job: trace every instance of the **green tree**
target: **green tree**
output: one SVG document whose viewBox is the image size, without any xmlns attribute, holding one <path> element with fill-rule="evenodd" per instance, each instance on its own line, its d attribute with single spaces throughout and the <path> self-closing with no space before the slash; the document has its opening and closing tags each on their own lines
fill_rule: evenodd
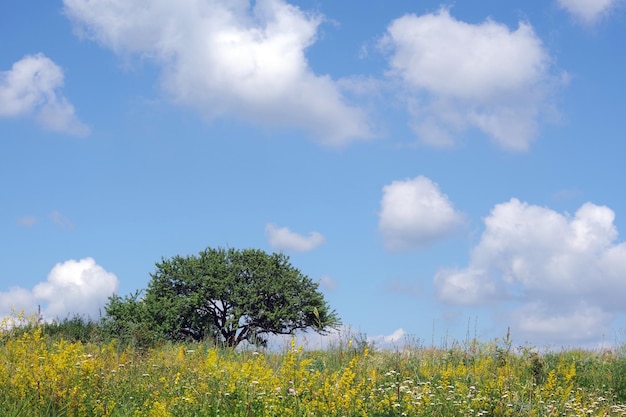
<svg viewBox="0 0 626 417">
<path fill-rule="evenodd" d="M 123 343 L 142 348 L 154 346 L 162 337 L 162 332 L 159 324 L 154 321 L 151 316 L 147 304 L 141 296 L 142 291 L 137 291 L 132 294 L 122 297 L 115 295 L 109 297 L 109 301 L 105 307 L 105 316 L 102 322 L 105 337 L 114 337 Z"/>
<path fill-rule="evenodd" d="M 129 325 L 128 321 L 139 320 L 168 340 L 201 340 L 210 339 L 229 347 L 234 347 L 245 341 L 257 345 L 266 345 L 268 334 L 293 334 L 296 330 L 313 329 L 322 335 L 341 324 L 335 311 L 330 309 L 316 283 L 291 265 L 287 256 L 254 249 L 237 250 L 233 249 L 208 248 L 195 256 L 176 256 L 157 263 L 144 297 L 112 297 L 106 309 L 108 322 L 113 328 L 115 323 L 122 322 L 121 328 L 144 328 L 135 324 Z"/>
</svg>

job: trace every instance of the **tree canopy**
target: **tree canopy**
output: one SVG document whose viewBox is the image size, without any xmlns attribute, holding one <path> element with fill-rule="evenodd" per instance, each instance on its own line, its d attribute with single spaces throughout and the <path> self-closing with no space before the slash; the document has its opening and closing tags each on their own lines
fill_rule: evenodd
<svg viewBox="0 0 626 417">
<path fill-rule="evenodd" d="M 138 293 L 124 298 L 113 296 L 106 307 L 107 318 L 111 325 L 133 330 L 150 328 L 160 336 L 172 340 L 199 340 L 211 339 L 226 346 L 234 347 L 245 341 L 258 345 L 266 345 L 268 334 L 292 334 L 296 331 L 312 329 L 322 334 L 341 324 L 335 311 L 331 310 L 315 282 L 291 265 L 287 256 L 275 253 L 270 254 L 258 249 L 207 248 L 196 256 L 178 256 L 158 262 L 143 298 Z"/>
</svg>

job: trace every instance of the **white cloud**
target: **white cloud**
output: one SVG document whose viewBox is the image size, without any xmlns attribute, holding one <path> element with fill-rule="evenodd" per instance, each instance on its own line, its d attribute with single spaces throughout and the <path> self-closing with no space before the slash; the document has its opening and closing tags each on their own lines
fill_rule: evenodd
<svg viewBox="0 0 626 417">
<path fill-rule="evenodd" d="M 564 342 L 594 346 L 599 344 L 606 338 L 612 336 L 609 324 L 614 316 L 598 306 L 590 306 L 584 302 L 576 303 L 568 308 L 561 307 L 556 309 L 551 308 L 550 304 L 544 300 L 539 302 L 530 302 L 513 312 L 514 326 L 522 335 L 540 335 L 545 344 L 554 344 L 558 345 Z"/>
<path fill-rule="evenodd" d="M 442 269 L 437 272 L 434 279 L 438 297 L 443 301 L 450 304 L 473 305 L 484 303 L 488 303 L 493 300 L 497 293 L 494 283 L 486 279 L 484 270 L 470 268 L 462 270 L 450 269 Z"/>
<path fill-rule="evenodd" d="M 304 51 L 316 41 L 317 28 L 323 20 L 320 15 L 306 12 L 281 0 L 259 0 L 250 5 L 249 0 L 190 0 L 182 3 L 165 0 L 147 2 L 128 0 L 64 0 L 65 12 L 76 25 L 78 32 L 121 54 L 136 54 L 154 61 L 163 68 L 162 85 L 176 102 L 196 109 L 207 117 L 232 116 L 263 125 L 305 128 L 311 131 L 319 142 L 331 145 L 343 145 L 354 140 L 369 138 L 371 134 L 364 112 L 348 104 L 335 81 L 328 76 L 314 74 L 307 61 Z"/>
<path fill-rule="evenodd" d="M 24 311 L 25 314 L 29 315 L 37 312 L 37 302 L 32 292 L 19 287 L 11 287 L 8 292 L 0 292 L 0 317 L 8 317 L 14 312 Z"/>
<path fill-rule="evenodd" d="M 530 25 L 521 22 L 516 30 L 510 30 L 504 25 L 491 20 L 478 24 L 471 24 L 455 20 L 445 8 L 436 13 L 419 16 L 406 15 L 393 21 L 379 45 L 390 52 L 388 75 L 400 81 L 405 92 L 414 130 L 421 142 L 437 146 L 448 146 L 455 143 L 459 135 L 471 128 L 478 128 L 504 148 L 518 151 L 527 149 L 536 134 L 538 119 L 546 104 L 546 96 L 553 77 L 549 73 L 551 59 Z"/>
<path fill-rule="evenodd" d="M 356 329 L 348 325 L 341 325 L 336 329 L 327 329 L 327 333 L 322 335 L 316 332 L 308 331 L 296 331 L 294 335 L 268 335 L 268 347 L 275 349 L 282 349 L 290 347 L 292 338 L 295 338 L 295 345 L 298 347 L 302 346 L 306 350 L 316 350 L 340 347 L 344 348 L 350 345 L 350 341 L 352 341 L 352 345 L 355 349 L 358 343 L 364 339 L 364 335 Z"/>
<path fill-rule="evenodd" d="M 65 229 L 74 229 L 74 225 L 69 218 L 64 215 L 58 211 L 54 210 L 56 211 L 51 212 L 49 216 L 52 222 L 58 226 L 59 227 Z"/>
<path fill-rule="evenodd" d="M 336 280 L 331 277 L 327 275 L 320 277 L 319 283 L 322 288 L 328 291 L 334 291 L 338 288 L 338 284 L 337 280 Z"/>
<path fill-rule="evenodd" d="M 0 311 L 0 316 L 10 316 L 12 307 L 15 311 L 23 310 L 27 314 L 31 314 L 37 311 L 38 305 L 42 306 L 42 314 L 47 321 L 57 318 L 61 319 L 75 314 L 88 316 L 93 319 L 97 319 L 109 296 L 116 292 L 118 287 L 118 278 L 112 273 L 107 271 L 90 257 L 79 260 L 71 260 L 55 265 L 49 274 L 46 281 L 38 284 L 31 290 L 13 286 L 8 292 L 0 292 L 0 304 L 4 310 Z"/>
<path fill-rule="evenodd" d="M 463 223 L 463 214 L 456 211 L 447 196 L 441 192 L 438 185 L 423 175 L 402 181 L 394 181 L 389 185 L 383 186 L 383 194 L 379 216 L 379 230 L 382 234 L 386 245 L 390 250 L 401 250 L 416 247 L 425 247 L 439 240 L 455 234 Z"/>
<path fill-rule="evenodd" d="M 592 24 L 610 12 L 617 4 L 619 0 L 557 0 L 560 7 L 579 19 L 584 23 L 588 24 Z"/>
<path fill-rule="evenodd" d="M 626 292 L 626 243 L 617 243 L 618 233 L 614 223 L 615 214 L 610 208 L 589 203 L 582 205 L 573 216 L 512 199 L 508 202 L 496 205 L 485 221 L 485 229 L 477 246 L 473 248 L 469 265 L 463 270 L 440 270 L 433 279 L 439 299 L 447 303 L 480 305 L 489 302 L 514 301 L 521 304 L 509 313 L 514 332 L 530 341 L 579 341 L 602 337 L 616 314 L 626 312 L 622 297 Z"/>
<path fill-rule="evenodd" d="M 395 330 L 395 331 L 388 335 L 381 335 L 370 337 L 368 337 L 368 342 L 372 343 L 375 345 L 384 347 L 387 345 L 391 345 L 396 344 L 401 341 L 405 338 L 405 331 L 401 328 L 400 328 Z"/>
<path fill-rule="evenodd" d="M 28 55 L 13 64 L 12 69 L 8 71 L 0 72 L 0 117 L 11 117 L 34 116 L 39 123 L 48 130 L 82 136 L 89 133 L 89 128 L 79 121 L 75 114 L 74 108 L 59 91 L 63 84 L 64 77 L 62 69 L 51 60 L 42 54 Z"/>
<path fill-rule="evenodd" d="M 64 229 L 73 229 L 76 227 L 71 220 L 60 212 L 56 210 L 48 213 L 48 219 L 58 227 Z M 34 226 L 41 220 L 37 217 L 33 216 L 23 216 L 16 219 L 17 224 L 23 227 L 29 228 Z"/>
<path fill-rule="evenodd" d="M 18 218 L 16 221 L 18 225 L 29 228 L 33 226 L 38 222 L 38 218 L 33 216 L 25 216 Z"/>
<path fill-rule="evenodd" d="M 571 189 L 566 189 L 560 190 L 556 192 L 552 195 L 552 199 L 557 201 L 561 201 L 561 202 L 575 199 L 576 198 L 582 197 L 583 194 L 581 190 L 573 188 L 569 188 Z"/>
<path fill-rule="evenodd" d="M 307 237 L 291 231 L 289 228 L 285 227 L 280 228 L 270 223 L 266 225 L 266 236 L 271 247 L 276 250 L 280 250 L 302 252 L 310 251 L 323 244 L 325 240 L 322 234 L 315 232 L 311 232 Z"/>
</svg>

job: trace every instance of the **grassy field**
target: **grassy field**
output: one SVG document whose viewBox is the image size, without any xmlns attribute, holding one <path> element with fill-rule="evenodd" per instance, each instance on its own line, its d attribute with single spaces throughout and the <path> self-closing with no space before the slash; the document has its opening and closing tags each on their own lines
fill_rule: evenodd
<svg viewBox="0 0 626 417">
<path fill-rule="evenodd" d="M 163 344 L 146 349 L 114 341 L 100 341 L 92 334 L 66 336 L 47 331 L 46 326 L 30 326 L 27 331 L 5 331 L 0 334 L 0 416 L 352 416 L 626 416 L 626 352 L 622 349 L 607 351 L 566 350 L 555 353 L 538 353 L 529 348 L 512 348 L 506 340 L 490 342 L 466 342 L 447 348 L 414 347 L 395 351 L 375 351 L 362 343 L 342 342 L 323 351 L 309 351 L 292 343 L 279 351 L 231 350 L 216 348 L 208 344 Z"/>
</svg>

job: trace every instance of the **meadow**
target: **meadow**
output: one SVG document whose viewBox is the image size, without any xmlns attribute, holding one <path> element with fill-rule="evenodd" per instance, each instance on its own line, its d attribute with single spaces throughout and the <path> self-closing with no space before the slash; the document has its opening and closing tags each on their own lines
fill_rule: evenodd
<svg viewBox="0 0 626 417">
<path fill-rule="evenodd" d="M 416 342 L 414 346 L 388 350 L 376 349 L 361 340 L 344 340 L 322 350 L 308 350 L 292 342 L 280 350 L 256 350 L 252 347 L 234 350 L 216 347 L 208 343 L 161 343 L 148 347 L 112 339 L 104 340 L 94 327 L 77 326 L 70 332 L 37 324 L 0 331 L 0 416 L 254 416 L 442 416 L 626 416 L 626 350 L 622 348 L 602 351 L 564 350 L 557 352 L 539 352 L 529 347 L 513 347 L 507 339 L 484 342 L 469 340 L 443 347 L 425 347 Z"/>
</svg>

